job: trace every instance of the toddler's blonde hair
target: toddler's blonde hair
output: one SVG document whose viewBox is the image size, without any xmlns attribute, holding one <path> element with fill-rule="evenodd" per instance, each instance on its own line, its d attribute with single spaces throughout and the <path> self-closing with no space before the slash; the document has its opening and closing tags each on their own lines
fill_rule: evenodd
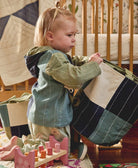
<svg viewBox="0 0 138 168">
<path fill-rule="evenodd" d="M 57 8 L 50 8 L 43 12 L 39 17 L 36 24 L 34 39 L 34 45 L 37 46 L 46 46 L 47 44 L 46 33 L 47 31 L 51 31 L 53 32 L 57 30 L 61 25 L 62 27 L 62 24 L 58 24 L 58 18 L 61 16 L 65 17 L 65 19 L 71 20 L 75 22 L 76 22 L 76 18 L 75 17 L 70 11 L 63 8 L 59 8 L 55 7 Z"/>
</svg>

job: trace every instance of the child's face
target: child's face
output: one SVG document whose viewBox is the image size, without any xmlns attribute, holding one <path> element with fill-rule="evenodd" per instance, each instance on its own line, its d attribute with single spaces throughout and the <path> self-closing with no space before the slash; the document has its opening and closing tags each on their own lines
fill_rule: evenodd
<svg viewBox="0 0 138 168">
<path fill-rule="evenodd" d="M 51 46 L 55 49 L 59 50 L 65 53 L 69 52 L 75 45 L 75 36 L 77 32 L 76 25 L 76 23 L 70 20 L 65 20 L 62 22 L 62 26 L 59 27 L 61 28 L 57 28 L 57 29 L 53 34 L 53 40 L 51 44 Z"/>
</svg>

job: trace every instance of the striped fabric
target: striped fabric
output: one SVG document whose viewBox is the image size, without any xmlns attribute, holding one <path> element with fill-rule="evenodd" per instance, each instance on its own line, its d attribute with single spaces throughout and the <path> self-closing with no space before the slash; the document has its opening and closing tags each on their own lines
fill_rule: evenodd
<svg viewBox="0 0 138 168">
<path fill-rule="evenodd" d="M 114 69 L 117 67 L 111 63 L 110 67 L 107 63 L 102 63 L 101 68 L 103 73 L 95 79 L 84 85 L 77 93 L 74 98 L 73 106 L 74 110 L 74 116 L 72 124 L 74 128 L 80 134 L 84 136 L 94 143 L 100 145 L 109 146 L 118 143 L 122 137 L 126 134 L 138 118 L 138 78 L 129 72 L 129 73 L 125 71 L 127 70 L 121 69 L 121 73 Z"/>
</svg>

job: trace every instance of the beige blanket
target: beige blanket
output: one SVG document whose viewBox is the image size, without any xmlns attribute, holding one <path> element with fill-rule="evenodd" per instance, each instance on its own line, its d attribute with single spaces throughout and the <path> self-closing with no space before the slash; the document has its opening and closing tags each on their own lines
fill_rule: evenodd
<svg viewBox="0 0 138 168">
<path fill-rule="evenodd" d="M 26 67 L 25 63 L 24 56 L 31 47 L 33 47 L 33 41 L 34 35 L 35 23 L 31 23 L 37 20 L 39 13 L 40 13 L 45 9 L 53 6 L 54 2 L 54 0 L 53 0 L 46 2 L 43 0 L 11 0 L 13 1 L 5 0 L 1 0 L 0 3 L 0 75 L 3 81 L 6 86 L 22 82 L 32 77 Z"/>
<path fill-rule="evenodd" d="M 111 44 L 110 45 L 110 53 L 111 61 L 117 61 L 118 59 L 118 34 L 111 34 L 110 39 Z M 130 39 L 130 35 L 128 34 L 122 34 L 122 59 L 123 61 L 127 61 L 129 60 L 129 56 L 130 52 L 129 51 Z M 98 37 L 98 50 L 100 54 L 101 54 L 103 58 L 106 58 L 107 54 L 107 34 L 99 34 Z M 95 51 L 95 35 L 93 34 L 87 34 L 87 55 L 90 55 L 94 53 Z M 76 41 L 75 54 L 78 55 L 83 55 L 83 35 L 81 34 L 77 34 L 76 37 Z M 138 34 L 134 34 L 134 39 L 133 58 L 134 56 L 133 60 L 137 60 L 138 62 L 138 46 L 137 48 L 138 40 Z"/>
</svg>

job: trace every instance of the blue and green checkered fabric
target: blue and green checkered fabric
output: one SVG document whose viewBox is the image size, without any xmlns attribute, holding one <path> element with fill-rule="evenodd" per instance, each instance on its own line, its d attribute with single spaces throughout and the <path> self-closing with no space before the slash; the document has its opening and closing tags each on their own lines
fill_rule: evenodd
<svg viewBox="0 0 138 168">
<path fill-rule="evenodd" d="M 96 79 L 97 81 L 96 83 L 90 82 L 89 84 L 85 84 L 81 89 L 80 88 L 74 98 L 73 104 L 74 112 L 74 116 L 72 124 L 75 130 L 80 134 L 84 136 L 94 143 L 99 145 L 110 146 L 119 142 L 122 138 L 129 130 L 138 118 L 138 78 L 128 71 L 129 70 L 122 69 L 113 64 L 107 62 L 102 64 L 105 66 L 107 71 L 103 72 L 104 70 L 102 68 L 102 74 L 96 78 L 101 78 L 101 80 Z M 107 101 L 106 101 L 107 97 L 106 98 L 107 93 L 106 89 L 107 89 L 109 84 L 112 89 L 108 91 L 108 95 L 112 92 L 111 98 Z M 96 97 L 96 94 L 99 95 L 99 98 L 93 98 L 93 100 L 90 98 L 92 93 L 94 93 L 94 97 Z M 98 82 L 100 82 L 102 86 L 102 90 L 96 88 L 97 85 L 99 85 Z M 112 87 L 117 81 L 118 83 L 116 87 Z M 120 72 L 123 78 L 120 80 Z M 107 104 L 102 105 L 102 102 L 106 102 Z M 112 82 L 108 82 L 112 77 Z M 100 103 L 99 99 L 103 100 Z M 86 91 L 89 86 L 88 92 Z M 106 82 L 102 81 L 106 79 Z"/>
</svg>

